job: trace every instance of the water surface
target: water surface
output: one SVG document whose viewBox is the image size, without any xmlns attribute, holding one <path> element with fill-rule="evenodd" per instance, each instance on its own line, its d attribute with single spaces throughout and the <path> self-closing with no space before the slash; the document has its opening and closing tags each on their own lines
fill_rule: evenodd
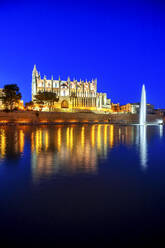
<svg viewBox="0 0 165 248">
<path fill-rule="evenodd" d="M 88 243 L 101 242 L 131 243 L 144 242 L 149 243 L 155 241 L 160 241 L 164 234 L 165 206 L 165 140 L 163 126 L 153 126 L 143 127 L 135 126 L 99 125 L 73 125 L 39 126 L 0 127 L 0 232 L 1 240 L 14 244 L 14 242 L 31 243 L 56 243 L 84 242 Z"/>
</svg>

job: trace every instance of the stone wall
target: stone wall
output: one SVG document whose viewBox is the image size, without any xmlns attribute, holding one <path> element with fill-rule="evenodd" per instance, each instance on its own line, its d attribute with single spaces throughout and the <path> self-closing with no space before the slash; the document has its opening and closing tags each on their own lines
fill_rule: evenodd
<svg viewBox="0 0 165 248">
<path fill-rule="evenodd" d="M 99 123 L 97 122 L 103 123 L 124 124 L 134 124 L 138 123 L 139 118 L 137 114 L 97 114 L 92 112 L 86 113 L 81 112 L 77 113 L 57 112 L 39 112 L 27 111 L 23 111 L 21 112 L 14 112 L 8 113 L 4 112 L 0 112 L 0 124 L 32 124 L 39 124 L 46 123 L 50 124 L 57 123 Z M 162 119 L 159 115 L 148 115 L 147 117 L 147 121 L 149 122 L 153 122 L 158 119 Z"/>
</svg>

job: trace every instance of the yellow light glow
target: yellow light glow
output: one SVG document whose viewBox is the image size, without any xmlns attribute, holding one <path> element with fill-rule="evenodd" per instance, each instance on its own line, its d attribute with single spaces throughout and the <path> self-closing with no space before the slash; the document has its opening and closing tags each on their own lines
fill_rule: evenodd
<svg viewBox="0 0 165 248">
<path fill-rule="evenodd" d="M 62 123 L 66 121 L 62 120 L 58 119 L 60 120 L 55 120 L 54 123 Z"/>
<path fill-rule="evenodd" d="M 40 128 L 39 137 L 40 147 L 40 151 L 42 147 L 42 130 Z"/>
<path fill-rule="evenodd" d="M 41 120 L 40 123 L 47 123 L 49 121 L 45 120 Z"/>
<path fill-rule="evenodd" d="M 88 123 L 90 121 L 88 120 L 83 120 L 80 122 L 84 123 Z"/>
<path fill-rule="evenodd" d="M 76 123 L 80 121 L 76 120 L 69 120 L 68 122 L 72 123 Z"/>
<path fill-rule="evenodd" d="M 91 142 L 93 148 L 95 144 L 95 125 L 92 126 L 91 135 Z"/>
<path fill-rule="evenodd" d="M 106 125 L 104 125 L 104 146 L 107 146 L 107 130 L 108 126 Z"/>
<path fill-rule="evenodd" d="M 61 145 L 61 127 L 59 127 L 57 131 L 57 143 L 58 151 L 60 151 Z M 56 137 L 55 136 L 55 138 L 56 138 Z"/>
<path fill-rule="evenodd" d="M 110 147 L 113 147 L 114 143 L 114 126 L 112 125 L 110 125 Z"/>
<path fill-rule="evenodd" d="M 85 135 L 85 128 L 86 127 L 82 126 L 81 133 L 81 145 L 84 150 Z"/>
<path fill-rule="evenodd" d="M 6 138 L 5 131 L 3 128 L 1 131 L 1 137 L 0 135 L 1 141 L 1 157 L 3 158 L 5 156 L 6 146 Z"/>
<path fill-rule="evenodd" d="M 27 120 L 20 120 L 16 121 L 16 123 L 29 123 L 31 121 Z"/>
<path fill-rule="evenodd" d="M 66 144 L 68 149 L 69 147 L 69 141 L 70 137 L 69 132 L 70 130 L 69 129 L 71 128 L 67 127 L 66 134 Z"/>
<path fill-rule="evenodd" d="M 101 147 L 101 125 L 98 125 L 97 132 L 97 147 L 99 151 Z"/>
<path fill-rule="evenodd" d="M 8 121 L 6 120 L 0 120 L 0 123 L 8 123 Z"/>
<path fill-rule="evenodd" d="M 73 146 L 73 127 L 71 127 L 70 132 L 70 150 L 72 150 Z"/>
<path fill-rule="evenodd" d="M 35 135 L 36 141 L 36 152 L 37 154 L 40 153 L 42 146 L 42 131 L 40 130 L 36 130 L 36 137 Z"/>
<path fill-rule="evenodd" d="M 47 151 L 49 144 L 49 137 L 48 130 L 46 130 L 45 135 L 45 151 Z"/>
<path fill-rule="evenodd" d="M 22 153 L 24 149 L 24 134 L 23 130 L 20 130 L 19 133 L 19 138 L 20 152 Z"/>
</svg>

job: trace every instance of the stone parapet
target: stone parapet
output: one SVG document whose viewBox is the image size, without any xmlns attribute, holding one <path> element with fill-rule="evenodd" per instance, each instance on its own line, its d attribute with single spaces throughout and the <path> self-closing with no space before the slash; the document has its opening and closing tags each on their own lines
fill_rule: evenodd
<svg viewBox="0 0 165 248">
<path fill-rule="evenodd" d="M 83 112 L 72 113 L 66 112 L 43 112 L 27 111 L 23 111 L 21 112 L 10 112 L 8 113 L 4 112 L 0 112 L 0 124 L 4 125 L 7 124 L 43 124 L 70 123 L 103 123 L 122 124 L 137 124 L 140 117 L 136 114 L 108 114 L 88 112 L 87 113 Z M 159 119 L 162 119 L 162 117 L 158 115 L 154 114 L 152 115 L 147 115 L 147 121 L 149 122 L 153 122 Z"/>
</svg>

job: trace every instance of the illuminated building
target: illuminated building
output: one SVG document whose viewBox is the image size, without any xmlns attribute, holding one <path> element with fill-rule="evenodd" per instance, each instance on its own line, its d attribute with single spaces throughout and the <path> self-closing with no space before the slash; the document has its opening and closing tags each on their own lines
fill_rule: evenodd
<svg viewBox="0 0 165 248">
<path fill-rule="evenodd" d="M 132 104 L 128 103 L 128 104 L 120 106 L 121 110 L 121 112 L 133 113 L 137 113 L 137 109 L 139 109 L 139 104 Z"/>
<path fill-rule="evenodd" d="M 102 109 L 102 108 L 106 109 L 111 107 L 111 103 L 110 99 L 107 99 L 107 94 L 105 93 L 98 93 L 97 90 L 97 81 L 96 79 L 91 81 L 82 81 L 72 80 L 68 77 L 69 78 L 65 81 L 60 79 L 60 76 L 58 80 L 54 80 L 53 77 L 49 80 L 48 80 L 45 75 L 43 79 L 42 79 L 36 68 L 35 64 L 34 67 L 32 74 L 32 100 L 36 99 L 35 98 L 35 95 L 40 92 L 51 92 L 56 93 L 56 94 L 59 99 L 59 100 L 55 105 L 56 108 L 85 108 Z M 45 105 L 45 109 L 46 111 L 46 107 Z"/>
<path fill-rule="evenodd" d="M 121 112 L 124 112 L 128 113 L 137 114 L 139 113 L 140 105 L 139 103 L 128 103 L 128 104 L 120 106 Z M 149 114 L 153 114 L 154 112 L 154 105 L 150 104 L 147 104 L 147 113 Z"/>
<path fill-rule="evenodd" d="M 118 102 L 117 104 L 113 103 L 112 102 L 111 108 L 113 112 L 120 112 L 121 111 L 120 108 L 120 104 Z"/>
</svg>

